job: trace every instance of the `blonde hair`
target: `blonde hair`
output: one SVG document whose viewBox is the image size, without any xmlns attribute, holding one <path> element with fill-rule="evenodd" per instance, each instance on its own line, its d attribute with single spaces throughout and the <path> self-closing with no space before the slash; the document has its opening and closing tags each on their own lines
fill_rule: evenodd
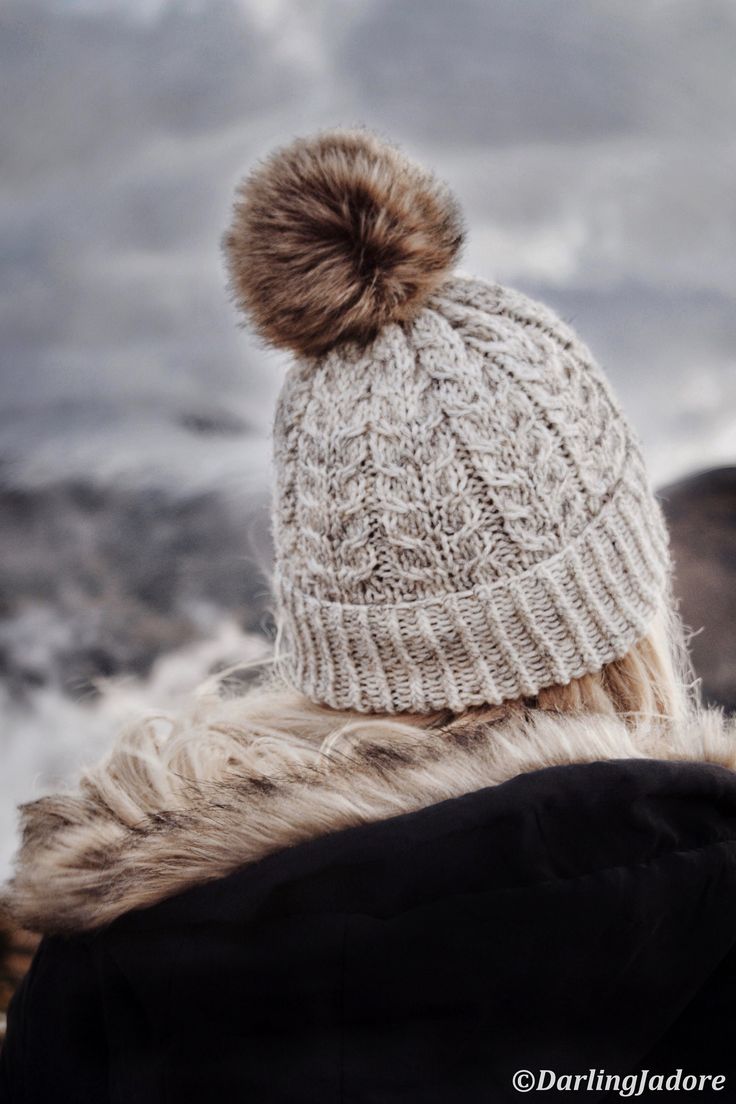
<svg viewBox="0 0 736 1104">
<path fill-rule="evenodd" d="M 606 665 L 598 672 L 583 675 L 564 686 L 553 686 L 539 692 L 536 703 L 541 709 L 564 713 L 595 713 L 621 716 L 624 720 L 639 721 L 643 719 L 662 718 L 677 722 L 683 720 L 699 704 L 698 687 L 691 667 L 684 628 L 676 610 L 670 606 L 661 608 L 650 629 L 626 654 Z"/>
</svg>

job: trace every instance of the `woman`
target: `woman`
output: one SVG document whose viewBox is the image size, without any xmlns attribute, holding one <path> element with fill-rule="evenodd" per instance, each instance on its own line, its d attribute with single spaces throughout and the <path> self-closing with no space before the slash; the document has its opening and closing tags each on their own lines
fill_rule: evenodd
<svg viewBox="0 0 736 1104">
<path fill-rule="evenodd" d="M 573 332 L 547 309 L 512 291 L 452 272 L 463 237 L 458 207 L 434 177 L 367 132 L 337 130 L 276 151 L 242 186 L 225 244 L 234 295 L 262 337 L 296 354 L 274 421 L 277 659 L 267 679 L 243 697 L 205 695 L 167 728 L 152 720 L 127 733 L 71 794 L 51 795 L 24 808 L 24 840 L 7 901 L 17 922 L 46 936 L 11 1010 L 0 1092 L 3 1101 L 184 1101 L 485 1103 L 573 1088 L 603 1099 L 695 1089 L 701 1098 L 736 1099 L 736 743 L 720 715 L 700 709 L 687 678 L 664 526 L 636 441 L 601 372 Z"/>
</svg>

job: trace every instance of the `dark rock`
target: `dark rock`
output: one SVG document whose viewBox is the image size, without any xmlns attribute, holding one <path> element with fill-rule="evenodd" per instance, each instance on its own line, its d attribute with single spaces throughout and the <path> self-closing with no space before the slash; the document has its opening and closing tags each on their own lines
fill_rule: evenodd
<svg viewBox="0 0 736 1104">
<path fill-rule="evenodd" d="M 670 528 L 675 569 L 675 587 L 685 624 L 698 634 L 692 638 L 691 647 L 696 672 L 701 677 L 705 699 L 730 711 L 736 710 L 736 467 L 726 467 L 696 474 L 663 489 L 660 495 Z"/>
</svg>

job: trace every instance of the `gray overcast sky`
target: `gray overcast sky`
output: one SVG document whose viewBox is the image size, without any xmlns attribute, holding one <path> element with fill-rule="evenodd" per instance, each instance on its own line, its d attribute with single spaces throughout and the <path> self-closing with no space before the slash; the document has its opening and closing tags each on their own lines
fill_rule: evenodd
<svg viewBox="0 0 736 1104">
<path fill-rule="evenodd" d="M 259 349 L 236 325 L 223 288 L 219 246 L 234 183 L 255 157 L 297 133 L 339 123 L 365 122 L 402 143 L 449 181 L 466 208 L 469 236 L 463 267 L 546 299 L 575 325 L 610 373 L 645 442 L 657 481 L 712 463 L 736 460 L 736 4 L 731 0 L 230 0 L 13 0 L 0 4 L 0 81 L 2 85 L 0 220 L 2 371 L 0 454 L 19 478 L 43 480 L 65 471 L 180 481 L 184 486 L 266 479 L 265 433 L 284 361 Z M 195 439 L 187 428 L 194 412 L 230 418 L 256 432 Z"/>
</svg>

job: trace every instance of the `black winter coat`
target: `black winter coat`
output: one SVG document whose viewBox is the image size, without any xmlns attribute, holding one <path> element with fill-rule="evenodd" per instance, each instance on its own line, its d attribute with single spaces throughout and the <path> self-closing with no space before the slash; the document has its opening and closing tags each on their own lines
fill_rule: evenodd
<svg viewBox="0 0 736 1104">
<path fill-rule="evenodd" d="M 97 891 L 105 927 L 70 932 L 73 903 L 48 898 L 46 936 L 12 1005 L 0 1073 L 1 1104 L 183 1104 L 209 1101 L 272 1104 L 478 1104 L 525 1100 L 736 1100 L 736 787 L 734 731 L 723 728 L 710 744 L 669 759 L 613 756 L 522 770 L 501 781 L 437 800 L 437 782 L 453 755 L 476 767 L 479 782 L 487 781 L 488 763 L 475 745 L 449 743 L 435 757 L 371 746 L 338 785 L 387 791 L 414 794 L 420 773 L 429 803 L 407 796 L 407 810 L 345 827 L 333 811 L 326 825 L 233 870 L 178 890 L 146 894 L 116 873 L 120 855 L 97 856 L 101 872 L 107 869 L 119 915 L 110 920 L 104 884 Z M 188 839 L 193 864 L 198 847 L 208 850 L 206 824 L 189 810 L 187 823 L 150 825 L 159 863 L 182 864 L 176 831 Z M 297 804 L 302 823 L 311 819 L 293 779 L 270 790 L 262 778 L 249 800 L 281 824 L 280 811 Z M 334 785 L 321 781 L 307 797 L 311 809 L 326 810 Z M 580 1086 L 568 1096 L 544 1089 L 554 1074 L 562 1088 Z M 633 1097 L 633 1077 L 660 1077 Z M 570 747 L 570 732 L 558 723 L 557 742 Z M 137 860 L 145 880 L 148 868 L 139 840 Z"/>
</svg>

